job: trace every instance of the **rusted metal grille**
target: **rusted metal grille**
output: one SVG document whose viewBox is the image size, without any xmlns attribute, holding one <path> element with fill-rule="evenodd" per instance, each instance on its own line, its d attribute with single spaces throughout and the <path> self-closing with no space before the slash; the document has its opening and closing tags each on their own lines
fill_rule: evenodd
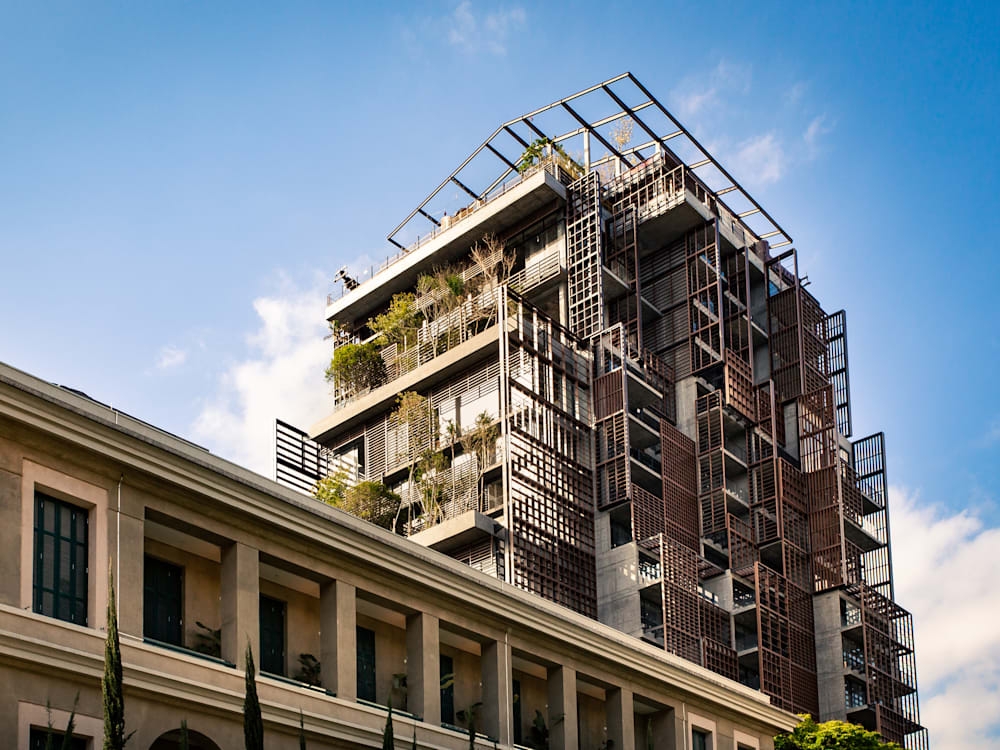
<svg viewBox="0 0 1000 750">
<path fill-rule="evenodd" d="M 590 365 L 586 344 L 511 292 L 503 306 L 505 392 L 506 414 L 504 429 L 509 446 L 506 469 L 510 500 L 511 565 L 514 584 L 591 617 L 596 617 L 596 570 L 594 544 L 594 513 L 590 411 L 585 404 L 590 398 Z M 575 395 L 571 398 L 556 398 L 556 392 Z"/>
<path fill-rule="evenodd" d="M 665 532 L 666 536 L 692 550 L 699 550 L 700 527 L 696 487 L 697 479 L 697 467 L 694 442 L 666 420 L 661 420 L 660 425 L 663 492 L 666 527 Z"/>
<path fill-rule="evenodd" d="M 603 313 L 601 226 L 600 188 L 599 177 L 595 172 L 590 172 L 569 186 L 569 195 L 566 218 L 570 331 L 583 338 L 594 335 L 604 328 Z"/>
<path fill-rule="evenodd" d="M 838 430 L 843 436 L 850 437 L 852 433 L 852 425 L 849 380 L 846 313 L 842 310 L 829 316 L 826 322 L 829 375 L 829 382 L 833 388 Z"/>
<path fill-rule="evenodd" d="M 726 404 L 753 422 L 757 421 L 756 397 L 751 366 L 731 350 L 727 350 L 725 354 L 725 398 Z"/>
<path fill-rule="evenodd" d="M 722 361 L 723 355 L 721 305 L 720 268 L 716 222 L 712 221 L 689 233 L 686 238 L 689 334 L 691 373 L 697 373 Z"/>
</svg>

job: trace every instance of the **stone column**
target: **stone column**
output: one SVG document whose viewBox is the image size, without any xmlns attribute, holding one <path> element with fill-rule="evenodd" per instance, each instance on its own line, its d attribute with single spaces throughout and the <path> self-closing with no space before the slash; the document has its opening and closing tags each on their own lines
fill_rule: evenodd
<svg viewBox="0 0 1000 750">
<path fill-rule="evenodd" d="M 576 681 L 576 673 L 574 669 L 562 666 L 548 668 L 547 682 L 548 690 L 548 722 L 550 746 L 551 750 L 575 750 L 579 747 Z"/>
<path fill-rule="evenodd" d="M 331 580 L 321 586 L 320 616 L 321 638 L 321 673 L 324 688 L 335 693 L 337 697 L 347 700 L 355 700 L 357 695 L 357 643 L 356 620 L 356 588 L 352 585 L 341 581 Z"/>
<path fill-rule="evenodd" d="M 120 564 L 115 563 L 116 587 L 116 594 L 118 605 L 118 625 L 120 633 L 142 638 L 143 632 L 144 604 L 143 600 L 144 584 L 144 520 L 118 511 L 108 514 L 113 521 L 110 531 L 113 554 L 121 556 Z M 115 538 L 120 532 L 120 538 Z"/>
<path fill-rule="evenodd" d="M 259 551 L 240 542 L 234 542 L 222 550 L 221 600 L 222 620 L 222 658 L 235 664 L 240 669 L 246 669 L 246 649 L 248 642 L 253 650 L 255 664 L 259 670 L 260 658 L 259 617 Z"/>
<path fill-rule="evenodd" d="M 635 734 L 633 700 L 633 693 L 629 690 L 618 688 L 607 689 L 605 699 L 608 740 L 613 741 L 614 750 L 635 750 Z"/>
<path fill-rule="evenodd" d="M 407 658 L 407 710 L 422 718 L 425 722 L 437 725 L 441 720 L 439 619 L 435 616 L 424 613 L 417 613 L 407 617 L 406 624 Z"/>
<path fill-rule="evenodd" d="M 511 663 L 511 650 L 508 644 L 497 641 L 487 641 L 481 648 L 482 706 L 480 721 L 481 731 L 497 739 L 499 745 L 506 745 L 512 742 L 512 727 L 513 705 Z"/>
</svg>

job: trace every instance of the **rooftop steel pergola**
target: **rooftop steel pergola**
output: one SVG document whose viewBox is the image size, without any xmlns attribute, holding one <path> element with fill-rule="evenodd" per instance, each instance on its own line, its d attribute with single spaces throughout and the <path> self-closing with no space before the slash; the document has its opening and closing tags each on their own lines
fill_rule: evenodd
<svg viewBox="0 0 1000 750">
<path fill-rule="evenodd" d="M 792 238 L 773 218 L 665 107 L 629 71 L 502 124 L 388 235 L 389 242 L 403 250 L 408 244 L 399 240 L 399 235 L 419 215 L 437 227 L 441 223 L 427 207 L 450 186 L 455 186 L 475 201 L 484 201 L 514 173 L 524 150 L 536 139 L 544 139 L 565 148 L 579 145 L 584 169 L 588 171 L 617 163 L 625 170 L 635 167 L 658 152 L 669 154 L 692 170 L 714 167 L 716 185 L 704 184 L 717 198 L 733 193 L 745 204 L 744 210 L 728 208 L 741 220 L 759 217 L 758 231 L 748 226 L 758 239 L 771 241 L 770 246 L 776 248 L 792 244 Z M 636 128 L 648 137 L 646 142 L 618 149 L 609 134 L 602 134 L 601 129 L 614 125 L 624 118 L 631 118 Z M 471 173 L 481 168 L 494 175 L 497 161 L 501 172 L 480 191 L 469 186 Z M 609 104 L 613 113 L 589 120 L 581 111 L 607 111 Z M 677 152 L 693 156 L 686 162 Z"/>
</svg>

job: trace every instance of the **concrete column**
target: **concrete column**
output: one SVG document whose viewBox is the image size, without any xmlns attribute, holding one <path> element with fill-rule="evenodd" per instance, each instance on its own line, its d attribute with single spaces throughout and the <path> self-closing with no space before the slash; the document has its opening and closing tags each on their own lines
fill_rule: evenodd
<svg viewBox="0 0 1000 750">
<path fill-rule="evenodd" d="M 424 613 L 418 613 L 407 617 L 406 625 L 407 655 L 407 710 L 419 716 L 426 722 L 436 725 L 440 723 L 441 715 L 440 684 L 440 652 L 439 619 L 435 616 Z"/>
<path fill-rule="evenodd" d="M 357 646 L 356 615 L 356 590 L 353 585 L 340 581 L 332 580 L 322 585 L 320 602 L 321 652 L 320 658 L 323 686 L 344 700 L 355 700 L 357 695 Z"/>
<path fill-rule="evenodd" d="M 575 669 L 563 666 L 549 668 L 547 678 L 549 743 L 551 750 L 575 750 L 579 747 L 576 680 Z"/>
<path fill-rule="evenodd" d="M 246 669 L 245 653 L 248 641 L 253 651 L 255 664 L 259 670 L 260 659 L 259 624 L 259 554 L 257 550 L 239 542 L 234 542 L 222 550 L 221 598 L 222 602 L 222 658 L 236 664 L 239 669 Z"/>
<path fill-rule="evenodd" d="M 118 605 L 118 625 L 120 633 L 143 637 L 144 545 L 144 519 L 121 513 L 108 514 L 114 518 L 114 524 L 111 529 L 111 536 L 114 555 L 120 554 L 120 564 L 115 564 L 116 586 L 116 594 Z M 120 538 L 115 541 L 115 535 L 120 532 Z"/>
<path fill-rule="evenodd" d="M 512 742 L 512 727 L 513 705 L 511 663 L 511 651 L 509 645 L 496 641 L 489 641 L 483 644 L 481 653 L 482 697 L 482 707 L 479 725 L 483 732 L 497 739 L 501 746 Z"/>
<path fill-rule="evenodd" d="M 606 719 L 608 739 L 612 741 L 614 750 L 635 750 L 635 734 L 633 700 L 633 695 L 631 691 L 619 688 L 613 688 L 606 691 L 605 703 L 606 707 Z"/>
</svg>

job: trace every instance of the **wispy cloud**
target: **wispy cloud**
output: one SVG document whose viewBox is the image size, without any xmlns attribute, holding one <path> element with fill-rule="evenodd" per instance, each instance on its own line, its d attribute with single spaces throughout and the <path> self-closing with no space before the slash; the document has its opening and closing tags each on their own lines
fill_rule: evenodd
<svg viewBox="0 0 1000 750">
<path fill-rule="evenodd" d="M 721 59 L 707 75 L 694 75 L 684 78 L 671 94 L 671 102 L 681 116 L 689 118 L 697 116 L 712 109 L 723 98 L 735 93 L 744 94 L 749 92 L 752 78 L 751 68 Z"/>
<path fill-rule="evenodd" d="M 786 151 L 779 137 L 774 131 L 751 137 L 740 143 L 733 157 L 734 167 L 738 174 L 748 175 L 748 181 L 761 185 L 777 182 L 784 174 L 789 160 Z"/>
<path fill-rule="evenodd" d="M 179 367 L 186 362 L 188 355 L 187 350 L 172 345 L 168 345 L 161 348 L 157 355 L 155 366 L 157 370 L 165 371 Z"/>
<path fill-rule="evenodd" d="M 1000 742 L 1000 629 L 995 625 L 1000 614 L 1000 588 L 996 584 L 996 552 L 1000 547 L 1000 527 L 987 525 L 982 518 L 970 511 L 951 512 L 940 506 L 923 501 L 916 493 L 894 486 L 890 490 L 894 566 L 897 600 L 913 612 L 918 673 L 921 689 L 921 721 L 929 728 L 932 744 L 938 750 L 956 750 L 973 747 L 996 747 Z"/>
<path fill-rule="evenodd" d="M 813 118 L 808 125 L 803 135 L 803 139 L 806 149 L 806 157 L 810 159 L 816 158 L 820 151 L 821 143 L 821 137 L 833 131 L 833 124 L 825 114 Z"/>
<path fill-rule="evenodd" d="M 286 283 L 280 293 L 255 299 L 253 305 L 258 317 L 258 327 L 247 336 L 247 354 L 231 364 L 220 377 L 215 394 L 204 404 L 193 425 L 193 436 L 216 452 L 262 474 L 272 475 L 274 419 L 279 417 L 293 424 L 307 426 L 318 420 L 331 407 L 331 397 L 322 375 L 330 349 L 323 318 L 326 277 L 317 277 L 315 284 L 306 290 Z"/>
<path fill-rule="evenodd" d="M 517 6 L 486 11 L 478 10 L 470 0 L 462 0 L 445 20 L 445 26 L 449 43 L 469 54 L 486 53 L 499 56 L 506 55 L 508 40 L 511 33 L 524 26 L 526 21 L 526 13 L 523 7 Z"/>
</svg>

